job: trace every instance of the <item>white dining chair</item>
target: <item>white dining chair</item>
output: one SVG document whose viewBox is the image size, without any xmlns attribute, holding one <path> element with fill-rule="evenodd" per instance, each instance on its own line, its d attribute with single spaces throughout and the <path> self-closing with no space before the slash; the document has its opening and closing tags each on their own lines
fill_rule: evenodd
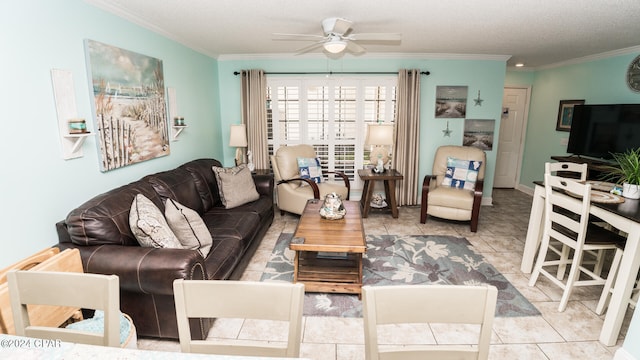
<svg viewBox="0 0 640 360">
<path fill-rule="evenodd" d="M 545 203 L 544 226 L 542 240 L 534 269 L 530 278 L 529 286 L 534 286 L 541 274 L 564 291 L 557 311 L 565 311 L 570 296 L 574 288 L 578 286 L 603 286 L 607 280 L 592 270 L 587 268 L 582 262 L 585 251 L 593 251 L 606 250 L 615 251 L 626 240 L 617 234 L 596 226 L 589 227 L 589 211 L 591 195 L 591 186 L 566 178 L 545 174 Z M 572 256 L 567 251 L 567 256 L 559 259 L 547 259 L 552 239 L 573 250 Z M 566 282 L 557 277 L 557 266 L 569 265 L 570 269 Z M 604 291 L 601 296 L 606 295 Z"/>
<path fill-rule="evenodd" d="M 119 278 L 115 275 L 108 275 L 68 272 L 36 271 L 12 270 L 7 273 L 7 278 L 11 300 L 11 305 L 14 316 L 16 335 L 44 339 L 62 340 L 68 342 L 115 347 L 120 347 L 120 323 Z M 100 310 L 104 311 L 103 333 L 56 327 L 31 325 L 30 318 L 27 306 L 32 304 L 76 307 L 86 309 Z"/>
<path fill-rule="evenodd" d="M 182 352 L 230 355 L 288 357 L 299 357 L 302 332 L 302 317 L 304 294 L 304 285 L 287 283 L 220 280 L 192 280 L 176 279 L 173 284 L 177 318 L 179 339 Z M 202 318 L 213 318 L 256 319 L 288 322 L 288 331 L 286 343 L 262 341 L 249 343 L 232 340 L 192 340 L 188 318 Z"/>
<path fill-rule="evenodd" d="M 588 174 L 588 165 L 585 163 L 582 164 L 570 162 L 547 162 L 545 165 L 545 174 L 550 174 L 555 176 L 573 179 L 577 181 L 586 182 Z M 569 255 L 570 248 L 566 245 L 550 243 L 549 249 L 565 260 L 558 266 L 557 273 L 557 278 L 562 281 L 566 273 L 566 260 Z M 585 252 L 595 259 L 583 260 L 583 264 L 594 264 L 594 273 L 600 275 L 604 266 L 606 260 L 604 250 Z M 597 222 L 602 220 L 590 216 L 590 222 Z"/>
<path fill-rule="evenodd" d="M 596 307 L 596 314 L 602 315 L 608 306 L 611 295 L 613 292 L 613 285 L 618 272 L 624 249 L 622 246 L 618 246 L 617 250 L 611 265 L 608 276 L 603 288 L 603 293 Z M 632 291 L 631 296 L 628 303 L 632 308 L 636 308 L 640 295 L 640 279 L 636 279 L 635 287 Z"/>
<path fill-rule="evenodd" d="M 426 285 L 399 285 L 395 286 L 362 286 L 365 345 L 365 360 L 399 359 L 416 359 L 487 359 L 488 355 L 498 291 L 494 286 Z M 385 344 L 379 336 L 379 327 L 391 324 L 443 324 L 444 323 L 465 326 L 472 324 L 479 327 L 476 345 L 400 344 L 396 346 Z"/>
</svg>

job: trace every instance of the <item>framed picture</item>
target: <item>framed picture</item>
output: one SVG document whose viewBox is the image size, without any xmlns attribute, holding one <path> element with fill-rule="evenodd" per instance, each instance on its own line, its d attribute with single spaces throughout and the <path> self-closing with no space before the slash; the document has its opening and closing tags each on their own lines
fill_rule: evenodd
<svg viewBox="0 0 640 360">
<path fill-rule="evenodd" d="M 466 118 L 466 108 L 468 88 L 467 86 L 436 86 L 436 93 L 435 116 L 437 118 Z"/>
<path fill-rule="evenodd" d="M 491 151 L 493 147 L 494 137 L 495 120 L 491 119 L 465 119 L 463 142 L 463 146 L 469 146 L 476 147 L 483 150 Z"/>
<path fill-rule="evenodd" d="M 86 39 L 85 47 L 90 85 L 93 98 L 92 106 L 95 124 L 98 134 L 97 142 L 101 160 L 100 165 L 101 171 L 108 171 L 170 154 L 168 125 L 162 60 L 95 41 Z"/>
<path fill-rule="evenodd" d="M 573 109 L 575 105 L 581 105 L 585 103 L 585 100 L 560 100 L 557 120 L 556 131 L 562 131 L 569 132 L 571 128 L 571 124 L 573 115 Z"/>
</svg>

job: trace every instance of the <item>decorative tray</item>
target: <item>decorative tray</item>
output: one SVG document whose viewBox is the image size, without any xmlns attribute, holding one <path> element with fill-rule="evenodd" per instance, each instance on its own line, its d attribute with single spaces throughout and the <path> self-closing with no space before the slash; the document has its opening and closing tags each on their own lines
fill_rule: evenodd
<svg viewBox="0 0 640 360">
<path fill-rule="evenodd" d="M 612 194 L 607 191 L 607 192 L 603 191 L 595 190 L 592 189 L 591 194 L 591 200 L 592 202 L 603 203 L 622 203 L 625 201 L 623 197 L 618 195 Z"/>
<path fill-rule="evenodd" d="M 607 192 L 611 191 L 614 188 L 615 184 L 610 182 L 598 181 L 588 180 L 587 183 L 592 185 L 591 186 L 592 190 L 595 190 Z"/>
</svg>

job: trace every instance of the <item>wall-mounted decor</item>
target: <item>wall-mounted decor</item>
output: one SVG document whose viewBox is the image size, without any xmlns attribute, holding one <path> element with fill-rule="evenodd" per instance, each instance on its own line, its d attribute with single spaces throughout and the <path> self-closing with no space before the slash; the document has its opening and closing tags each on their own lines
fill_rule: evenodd
<svg viewBox="0 0 640 360">
<path fill-rule="evenodd" d="M 443 134 L 443 137 L 450 137 L 452 132 L 449 127 L 449 122 L 447 119 L 446 128 L 442 130 Z"/>
<path fill-rule="evenodd" d="M 468 88 L 467 86 L 437 86 L 436 91 L 435 118 L 465 118 L 466 114 L 466 108 Z"/>
<path fill-rule="evenodd" d="M 636 92 L 640 92 L 640 56 L 637 56 L 630 64 L 628 68 L 627 73 L 626 79 L 628 85 L 631 90 Z"/>
<path fill-rule="evenodd" d="M 556 131 L 564 131 L 569 132 L 571 128 L 571 124 L 573 115 L 573 107 L 576 105 L 581 105 L 585 103 L 585 100 L 560 100 L 557 120 Z"/>
<path fill-rule="evenodd" d="M 493 147 L 494 136 L 495 120 L 491 119 L 466 119 L 464 127 L 463 146 L 469 146 L 476 147 L 483 150 L 490 151 Z"/>
<path fill-rule="evenodd" d="M 58 119 L 59 133 L 61 139 L 62 151 L 62 157 L 66 160 L 81 157 L 83 156 L 82 146 L 84 142 L 88 137 L 93 135 L 86 127 L 86 123 L 84 119 L 78 118 L 72 74 L 71 70 L 52 69 L 51 72 L 54 95 Z"/>
<path fill-rule="evenodd" d="M 166 111 L 165 92 L 162 61 L 158 59 L 95 41 L 85 40 L 85 49 L 87 58 L 88 76 L 91 82 L 90 87 L 94 97 L 93 108 L 95 127 L 99 135 L 98 144 L 101 161 L 101 171 L 107 171 L 170 154 L 169 142 L 168 121 Z"/>
<path fill-rule="evenodd" d="M 478 94 L 476 99 L 474 99 L 475 106 L 482 106 L 482 102 L 485 100 L 481 99 L 480 94 L 480 90 L 478 90 Z"/>
</svg>

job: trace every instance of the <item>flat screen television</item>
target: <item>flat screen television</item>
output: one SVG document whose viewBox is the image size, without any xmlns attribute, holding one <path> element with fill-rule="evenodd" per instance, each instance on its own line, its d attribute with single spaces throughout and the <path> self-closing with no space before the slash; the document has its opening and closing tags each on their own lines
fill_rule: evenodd
<svg viewBox="0 0 640 360">
<path fill-rule="evenodd" d="M 612 153 L 620 153 L 632 148 L 640 148 L 640 104 L 610 104 L 606 105 L 575 105 L 573 112 L 570 135 L 566 152 L 576 155 L 602 159 L 612 159 Z"/>
</svg>

